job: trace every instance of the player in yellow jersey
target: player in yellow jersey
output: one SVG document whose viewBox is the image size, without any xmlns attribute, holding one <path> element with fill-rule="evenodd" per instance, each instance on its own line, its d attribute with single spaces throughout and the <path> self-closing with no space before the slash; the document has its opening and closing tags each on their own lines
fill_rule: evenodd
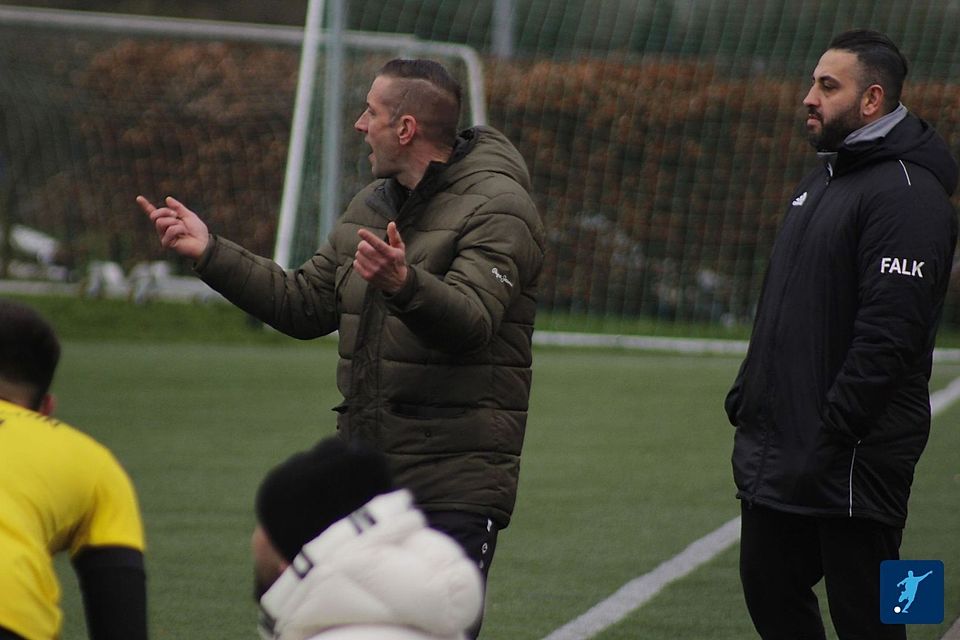
<svg viewBox="0 0 960 640">
<path fill-rule="evenodd" d="M 60 551 L 69 552 L 82 592 L 89 636 L 93 640 L 138 640 L 147 638 L 143 529 L 134 490 L 126 473 L 107 449 L 88 436 L 50 417 L 55 404 L 49 390 L 61 350 L 56 336 L 49 324 L 28 306 L 0 298 L 0 640 L 52 640 L 60 636 L 62 614 L 59 607 L 60 591 L 53 567 L 53 556 Z"/>
</svg>

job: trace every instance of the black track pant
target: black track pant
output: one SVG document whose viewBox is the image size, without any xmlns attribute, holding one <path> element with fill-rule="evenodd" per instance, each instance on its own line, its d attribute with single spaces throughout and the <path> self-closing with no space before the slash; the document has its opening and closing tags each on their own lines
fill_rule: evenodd
<svg viewBox="0 0 960 640">
<path fill-rule="evenodd" d="M 490 566 L 492 562 L 497 540 L 498 528 L 495 523 L 483 516 L 469 512 L 455 511 L 443 511 L 441 512 L 427 512 L 426 515 L 429 525 L 433 528 L 447 534 L 461 545 L 470 559 L 476 563 L 481 572 L 485 589 Z M 472 629 L 468 631 L 468 637 L 474 639 L 479 635 L 483 612 Z"/>
<path fill-rule="evenodd" d="M 880 620 L 879 599 L 880 561 L 898 559 L 902 530 L 861 518 L 822 518 L 789 514 L 743 503 L 740 557 L 741 580 L 748 610 L 756 628 L 763 640 L 824 640 L 825 634 L 817 598 L 812 587 L 824 578 L 831 620 L 840 640 L 904 640 L 906 636 L 904 625 L 883 625 Z"/>
</svg>

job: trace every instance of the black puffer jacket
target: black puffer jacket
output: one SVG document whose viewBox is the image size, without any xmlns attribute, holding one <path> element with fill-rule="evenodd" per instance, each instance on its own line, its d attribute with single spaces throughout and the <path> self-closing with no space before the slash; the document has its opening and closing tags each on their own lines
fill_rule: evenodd
<svg viewBox="0 0 960 640">
<path fill-rule="evenodd" d="M 289 272 L 216 236 L 196 268 L 201 278 L 233 303 L 286 334 L 305 340 L 339 330 L 338 386 L 345 400 L 337 409 L 339 433 L 348 440 L 360 440 L 388 454 L 398 484 L 411 489 L 424 510 L 465 510 L 491 517 L 501 528 L 507 525 L 514 507 L 531 384 L 531 339 L 536 311 L 537 284 L 544 255 L 544 231 L 529 191 L 529 177 L 523 158 L 502 134 L 485 126 L 462 132 L 450 162 L 432 164 L 418 186 L 409 195 L 392 179 L 375 181 L 354 197 L 325 243 L 309 261 Z M 411 274 L 404 289 L 389 298 L 371 287 L 352 269 L 360 227 L 384 236 L 390 220 L 398 224 Z"/>
<path fill-rule="evenodd" d="M 957 241 L 957 222 L 949 198 L 957 185 L 958 167 L 945 142 L 923 121 L 909 114 L 883 138 L 841 148 L 831 166 L 816 169 L 804 179 L 794 195 L 771 255 L 748 352 L 724 406 L 731 422 L 737 427 L 732 461 L 739 498 L 780 510 L 811 515 L 864 517 L 903 527 L 914 469 L 928 439 L 930 415 L 928 384 L 935 338 Z"/>
</svg>

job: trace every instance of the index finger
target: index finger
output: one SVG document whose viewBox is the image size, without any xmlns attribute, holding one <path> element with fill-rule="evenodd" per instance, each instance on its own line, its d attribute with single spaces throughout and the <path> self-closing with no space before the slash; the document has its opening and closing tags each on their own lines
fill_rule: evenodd
<svg viewBox="0 0 960 640">
<path fill-rule="evenodd" d="M 141 195 L 136 196 L 136 202 L 138 203 L 145 213 L 150 214 L 154 212 L 156 208 L 148 199 Z"/>
<path fill-rule="evenodd" d="M 358 234 L 362 240 L 364 240 L 368 243 L 375 249 L 381 251 L 390 246 L 380 238 L 368 230 L 362 228 L 358 230 Z"/>
</svg>

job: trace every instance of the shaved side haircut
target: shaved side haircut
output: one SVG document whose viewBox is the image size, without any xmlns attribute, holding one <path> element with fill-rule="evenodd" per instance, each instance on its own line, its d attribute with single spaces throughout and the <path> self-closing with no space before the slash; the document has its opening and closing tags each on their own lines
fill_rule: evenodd
<svg viewBox="0 0 960 640">
<path fill-rule="evenodd" d="M 417 59 L 395 59 L 386 63 L 375 75 L 395 79 L 391 91 L 385 98 L 391 109 L 393 122 L 404 115 L 412 115 L 416 120 L 425 138 L 438 146 L 453 147 L 457 135 L 462 97 L 462 90 L 460 85 L 441 64 L 431 60 Z"/>
<path fill-rule="evenodd" d="M 884 90 L 884 112 L 888 113 L 896 109 L 900 101 L 903 84 L 908 71 L 907 61 L 898 48 L 886 35 L 875 31 L 858 29 L 845 32 L 835 37 L 828 48 L 854 53 L 864 73 L 859 79 L 861 91 L 874 84 L 880 85 Z"/>
</svg>

